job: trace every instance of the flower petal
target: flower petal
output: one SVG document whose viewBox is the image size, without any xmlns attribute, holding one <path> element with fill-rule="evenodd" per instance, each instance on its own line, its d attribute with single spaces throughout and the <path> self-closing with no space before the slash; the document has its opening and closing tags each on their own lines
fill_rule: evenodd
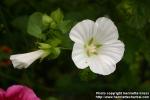
<svg viewBox="0 0 150 100">
<path fill-rule="evenodd" d="M 115 41 L 111 42 L 113 43 L 105 44 L 100 48 L 99 53 L 100 55 L 104 55 L 108 57 L 110 57 L 108 58 L 112 60 L 111 61 L 115 64 L 119 62 L 122 58 L 124 53 L 124 49 L 125 50 L 123 42 L 119 41 L 121 40 L 117 40 Z"/>
<path fill-rule="evenodd" d="M 94 22 L 91 20 L 84 20 L 80 22 L 75 25 L 70 32 L 70 36 L 71 40 L 77 43 L 84 44 L 91 36 L 92 35 L 93 35 Z"/>
<path fill-rule="evenodd" d="M 2 89 L 0 89 L 0 100 L 5 100 L 5 91 Z"/>
<path fill-rule="evenodd" d="M 10 87 L 9 87 L 6 92 L 6 96 L 7 100 L 40 100 L 33 91 L 33 90 L 27 87 L 20 85 L 14 85 Z"/>
<path fill-rule="evenodd" d="M 36 50 L 38 51 L 34 51 L 29 53 L 20 54 L 12 55 L 11 54 L 10 59 L 12 62 L 14 67 L 19 69 L 24 68 L 26 68 L 30 65 L 36 60 L 41 57 L 43 57 L 41 56 L 45 54 L 46 53 L 42 50 Z"/>
<path fill-rule="evenodd" d="M 94 27 L 96 31 L 94 31 L 94 34 L 93 32 L 95 38 L 97 38 L 95 39 L 101 43 L 105 43 L 109 41 L 116 40 L 118 39 L 118 32 L 117 28 L 113 22 L 109 19 L 104 17 L 99 18 L 97 19 Z"/>
<path fill-rule="evenodd" d="M 75 43 L 73 47 L 72 56 L 72 58 L 75 64 L 78 68 L 83 69 L 87 67 L 88 67 L 88 62 L 87 64 L 88 60 L 87 62 L 88 59 L 85 53 L 84 46 L 80 44 Z"/>
<path fill-rule="evenodd" d="M 100 56 L 94 56 L 96 57 L 92 57 L 89 61 L 89 66 L 92 72 L 103 75 L 108 75 L 115 71 L 116 67 L 116 65 L 111 63 L 112 62 L 108 60 L 110 59 L 105 59 L 104 57 Z"/>
</svg>

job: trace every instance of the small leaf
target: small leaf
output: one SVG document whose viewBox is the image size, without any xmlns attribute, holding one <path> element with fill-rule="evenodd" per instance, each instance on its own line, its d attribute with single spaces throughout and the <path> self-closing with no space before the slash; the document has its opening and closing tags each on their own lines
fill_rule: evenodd
<svg viewBox="0 0 150 100">
<path fill-rule="evenodd" d="M 61 41 L 64 41 L 61 43 L 61 47 L 72 50 L 73 44 L 73 43 L 70 39 L 68 34 L 64 34 L 61 38 L 60 36 Z"/>
<path fill-rule="evenodd" d="M 72 22 L 69 20 L 65 20 L 67 21 L 62 21 L 59 25 L 58 27 L 61 32 L 64 33 L 64 34 L 69 32 L 72 26 Z"/>
<path fill-rule="evenodd" d="M 39 39 L 44 39 L 45 37 L 44 33 L 43 35 L 42 32 L 43 25 L 42 22 L 42 18 L 43 14 L 39 12 L 36 12 L 30 16 L 28 23 L 27 32 L 31 35 Z"/>
<path fill-rule="evenodd" d="M 64 16 L 61 10 L 59 9 L 56 10 L 51 13 L 51 16 L 53 19 L 57 24 L 61 22 L 62 21 L 63 21 Z"/>
</svg>

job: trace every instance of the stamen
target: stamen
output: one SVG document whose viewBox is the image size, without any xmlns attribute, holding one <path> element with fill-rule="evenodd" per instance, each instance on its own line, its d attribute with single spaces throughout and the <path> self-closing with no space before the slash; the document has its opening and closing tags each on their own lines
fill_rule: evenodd
<svg viewBox="0 0 150 100">
<path fill-rule="evenodd" d="M 90 45 L 94 42 L 94 38 L 93 37 L 89 40 L 88 45 Z"/>
<path fill-rule="evenodd" d="M 97 55 L 98 53 L 98 49 L 99 49 L 101 45 L 96 43 L 93 37 L 87 42 L 87 45 L 86 43 L 85 48 L 86 52 L 89 57 L 93 55 Z"/>
</svg>

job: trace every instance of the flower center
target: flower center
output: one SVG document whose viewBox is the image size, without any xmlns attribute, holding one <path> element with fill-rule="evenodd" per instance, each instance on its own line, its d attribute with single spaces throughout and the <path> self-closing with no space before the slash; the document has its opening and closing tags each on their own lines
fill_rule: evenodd
<svg viewBox="0 0 150 100">
<path fill-rule="evenodd" d="M 85 43 L 85 49 L 86 53 L 89 57 L 95 55 L 99 54 L 98 53 L 98 49 L 99 49 L 101 45 L 95 42 L 94 38 L 92 37 L 87 43 L 86 45 Z"/>
</svg>

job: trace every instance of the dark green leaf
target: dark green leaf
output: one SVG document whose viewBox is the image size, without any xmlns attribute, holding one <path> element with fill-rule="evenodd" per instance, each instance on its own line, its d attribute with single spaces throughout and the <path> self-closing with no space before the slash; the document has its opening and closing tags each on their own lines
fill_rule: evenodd
<svg viewBox="0 0 150 100">
<path fill-rule="evenodd" d="M 42 13 L 38 12 L 36 12 L 32 14 L 29 19 L 28 23 L 27 32 L 31 35 L 39 39 L 44 39 L 45 37 L 44 33 L 43 35 L 42 32 L 43 27 L 42 20 L 42 15 L 43 17 Z"/>
</svg>

